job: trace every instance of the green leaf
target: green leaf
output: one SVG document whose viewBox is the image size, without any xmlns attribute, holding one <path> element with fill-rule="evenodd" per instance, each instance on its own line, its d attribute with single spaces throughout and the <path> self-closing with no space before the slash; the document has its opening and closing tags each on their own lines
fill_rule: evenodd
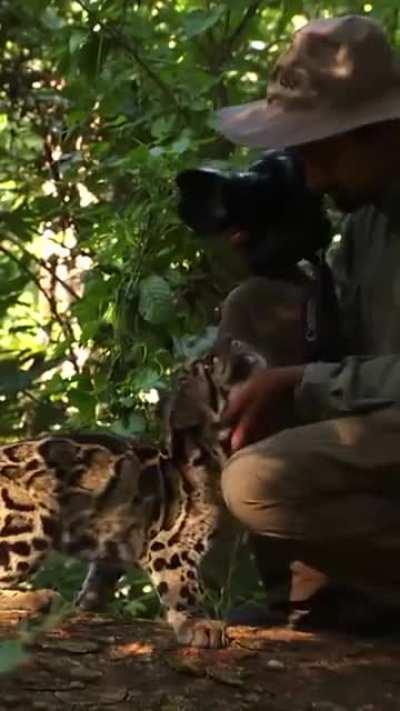
<svg viewBox="0 0 400 711">
<path fill-rule="evenodd" d="M 300 14 L 302 13 L 304 9 L 303 4 L 303 0 L 284 0 L 282 4 L 283 10 L 286 13 L 291 15 Z"/>
<path fill-rule="evenodd" d="M 172 318 L 174 312 L 173 293 L 167 281 L 163 278 L 155 274 L 144 279 L 140 282 L 139 311 L 144 320 L 155 325 L 163 324 Z"/>
<path fill-rule="evenodd" d="M 188 131 L 183 131 L 180 137 L 172 143 L 171 148 L 173 152 L 179 155 L 182 154 L 190 148 L 192 144 L 193 139 L 191 135 Z"/>
<path fill-rule="evenodd" d="M 20 360 L 9 358 L 4 358 L 0 360 L 0 393 L 9 396 L 13 396 L 20 391 L 28 388 L 38 376 L 55 365 L 54 360 L 45 362 L 38 355 L 38 362 L 34 364 L 29 370 L 22 370 Z"/>
<path fill-rule="evenodd" d="M 85 42 L 87 38 L 87 33 L 83 30 L 78 29 L 73 31 L 69 39 L 69 43 L 68 44 L 70 53 L 73 54 L 82 47 Z"/>
<path fill-rule="evenodd" d="M 80 71 L 84 74 L 87 80 L 91 81 L 96 78 L 101 70 L 110 48 L 110 43 L 107 39 L 106 40 L 101 32 L 89 34 L 85 43 L 83 43 L 78 53 L 79 58 L 78 61 Z"/>
<path fill-rule="evenodd" d="M 160 385 L 160 377 L 157 371 L 151 368 L 145 368 L 140 370 L 135 375 L 133 381 L 133 385 L 136 391 L 140 390 L 147 391 Z"/>
<path fill-rule="evenodd" d="M 12 670 L 24 663 L 29 658 L 23 647 L 21 642 L 17 640 L 6 640 L 1 642 L 0 643 L 0 674 L 3 674 Z"/>
<path fill-rule="evenodd" d="M 0 281 L 0 295 L 11 295 L 19 293 L 26 285 L 28 280 L 26 274 L 21 274 L 17 276 L 17 277 L 3 281 Z"/>
<path fill-rule="evenodd" d="M 193 10 L 187 14 L 184 20 L 184 26 L 187 38 L 190 38 L 198 35 L 208 30 L 215 25 L 224 13 L 225 9 L 223 5 L 219 5 L 210 11 L 198 10 Z"/>
<path fill-rule="evenodd" d="M 162 139 L 170 134 L 176 120 L 173 114 L 170 116 L 164 116 L 160 117 L 154 121 L 151 126 L 151 132 L 154 137 L 158 139 Z"/>
<path fill-rule="evenodd" d="M 90 422 L 94 420 L 95 416 L 96 400 L 93 393 L 85 391 L 79 389 L 75 389 L 70 391 L 70 403 L 76 407 L 79 411 L 79 419 L 83 421 Z"/>
<path fill-rule="evenodd" d="M 48 6 L 45 10 L 41 17 L 41 20 L 44 26 L 53 31 L 59 30 L 64 26 L 66 22 L 64 18 L 63 19 L 54 7 Z"/>
<path fill-rule="evenodd" d="M 144 433 L 146 429 L 146 421 L 143 415 L 136 412 L 132 412 L 129 416 L 127 422 L 122 422 L 121 420 L 116 423 L 111 427 L 111 431 L 124 436 L 129 435 L 139 435 Z"/>
<path fill-rule="evenodd" d="M 235 10 L 242 9 L 246 10 L 248 8 L 249 0 L 224 0 L 225 4 L 230 8 Z"/>
<path fill-rule="evenodd" d="M 82 279 L 85 283 L 85 287 L 83 297 L 78 301 L 73 304 L 72 310 L 75 316 L 77 317 L 82 328 L 85 328 L 89 322 L 96 322 L 107 307 L 109 303 L 111 287 L 110 282 L 104 279 L 100 273 L 89 272 L 87 278 Z"/>
<path fill-rule="evenodd" d="M 126 605 L 126 611 L 133 617 L 145 617 L 146 607 L 145 603 L 139 600 L 130 600 Z"/>
<path fill-rule="evenodd" d="M 132 33 L 135 38 L 139 38 L 143 39 L 151 37 L 153 27 L 151 22 L 137 12 L 135 14 L 135 19 L 134 24 L 133 33 Z"/>
</svg>

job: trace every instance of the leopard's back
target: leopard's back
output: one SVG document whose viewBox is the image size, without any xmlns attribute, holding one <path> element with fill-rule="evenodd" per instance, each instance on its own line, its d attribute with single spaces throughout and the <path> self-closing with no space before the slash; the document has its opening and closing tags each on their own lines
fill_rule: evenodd
<svg viewBox="0 0 400 711">
<path fill-rule="evenodd" d="M 108 435 L 83 433 L 66 436 L 51 435 L 43 438 L 5 445 L 0 448 L 0 587 L 16 585 L 36 570 L 50 551 L 55 549 L 90 560 L 120 557 L 125 562 L 138 555 L 143 545 L 146 515 L 138 490 L 141 466 L 131 439 Z"/>
</svg>

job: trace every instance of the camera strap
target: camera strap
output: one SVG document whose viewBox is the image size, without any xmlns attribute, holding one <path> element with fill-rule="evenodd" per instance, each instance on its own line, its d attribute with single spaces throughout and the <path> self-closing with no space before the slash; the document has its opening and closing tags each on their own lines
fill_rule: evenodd
<svg viewBox="0 0 400 711">
<path fill-rule="evenodd" d="M 331 270 L 326 260 L 325 252 L 321 250 L 315 256 L 312 261 L 313 271 L 313 282 L 309 296 L 303 306 L 303 329 L 305 345 L 306 358 L 308 362 L 319 360 L 333 362 L 341 358 L 343 353 L 343 348 L 340 321 L 340 313 Z"/>
</svg>

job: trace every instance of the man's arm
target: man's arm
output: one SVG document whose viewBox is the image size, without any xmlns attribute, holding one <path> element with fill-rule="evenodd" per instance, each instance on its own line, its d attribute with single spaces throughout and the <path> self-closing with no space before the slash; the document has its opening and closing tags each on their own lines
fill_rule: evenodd
<svg viewBox="0 0 400 711">
<path fill-rule="evenodd" d="M 296 398 L 297 410 L 303 420 L 312 421 L 354 414 L 364 413 L 382 407 L 400 403 L 400 354 L 380 356 L 351 355 L 339 363 L 312 363 L 306 366 L 300 383 L 296 388 Z M 342 310 L 343 324 L 346 337 L 346 350 L 347 354 L 362 353 L 363 346 L 360 298 L 360 290 L 354 288 L 354 283 L 360 284 L 360 271 L 364 267 L 363 254 L 373 234 L 378 245 L 386 240 L 386 235 L 381 232 L 377 235 L 376 212 L 370 208 L 346 217 L 342 224 L 342 239 L 339 245 L 335 247 L 331 259 L 331 264 Z"/>
<path fill-rule="evenodd" d="M 304 423 L 368 412 L 400 403 L 400 355 L 390 355 L 379 357 L 352 356 L 339 363 L 315 363 L 308 365 L 279 367 L 259 371 L 244 384 L 233 388 L 230 394 L 225 414 L 225 425 L 232 428 L 231 443 L 233 451 L 273 434 L 288 425 L 289 420 L 294 425 L 298 419 Z"/>
<path fill-rule="evenodd" d="M 400 353 L 381 356 L 361 355 L 349 355 L 363 353 L 364 345 L 359 288 L 354 288 L 359 282 L 364 263 L 362 258 L 365 245 L 363 240 L 355 240 L 355 231 L 370 241 L 372 230 L 376 230 L 375 212 L 368 210 L 357 215 L 356 226 L 354 216 L 348 217 L 342 229 L 343 236 L 332 261 L 335 282 L 339 292 L 346 337 L 346 357 L 340 362 L 325 363 L 321 362 L 270 369 L 255 376 L 247 383 L 231 394 L 226 413 L 226 421 L 232 428 L 232 448 L 236 449 L 262 438 L 273 434 L 284 426 L 283 414 L 292 413 L 291 421 L 311 422 L 369 412 L 384 407 L 400 404 Z"/>
<path fill-rule="evenodd" d="M 310 422 L 335 417 L 364 413 L 380 408 L 400 403 L 400 355 L 396 354 L 378 357 L 351 356 L 345 359 L 340 363 L 314 363 L 306 366 L 300 383 L 297 387 L 295 396 L 296 408 L 302 420 Z"/>
</svg>

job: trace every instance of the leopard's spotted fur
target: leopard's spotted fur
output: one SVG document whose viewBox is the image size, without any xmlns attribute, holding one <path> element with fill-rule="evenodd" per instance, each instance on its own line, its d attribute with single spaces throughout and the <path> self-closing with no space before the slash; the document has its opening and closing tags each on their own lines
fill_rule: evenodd
<svg viewBox="0 0 400 711">
<path fill-rule="evenodd" d="M 230 346 L 229 356 L 210 357 L 192 364 L 180 378 L 169 404 L 167 418 L 168 454 L 133 440 L 106 434 L 77 434 L 70 436 L 51 435 L 37 440 L 8 444 L 0 448 L 0 589 L 12 589 L 36 570 L 53 548 L 87 560 L 92 564 L 78 600 L 82 607 L 91 608 L 100 605 L 105 592 L 128 566 L 136 563 L 149 572 L 180 642 L 200 646 L 220 646 L 223 642 L 223 626 L 201 618 L 201 586 L 199 580 L 199 565 L 218 529 L 222 509 L 219 476 L 226 456 L 220 424 L 229 386 L 246 375 L 256 362 L 238 348 L 236 354 Z"/>
</svg>

